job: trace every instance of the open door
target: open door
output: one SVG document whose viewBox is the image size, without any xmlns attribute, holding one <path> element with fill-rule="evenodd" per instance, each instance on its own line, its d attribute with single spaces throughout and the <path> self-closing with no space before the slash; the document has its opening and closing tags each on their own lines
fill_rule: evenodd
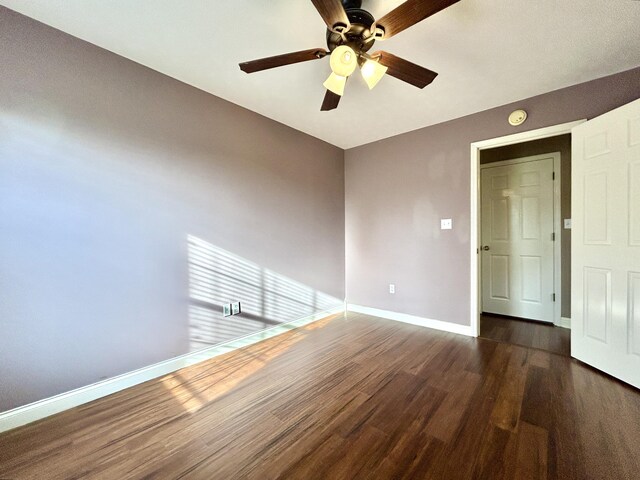
<svg viewBox="0 0 640 480">
<path fill-rule="evenodd" d="M 572 356 L 640 389 L 640 99 L 573 128 L 572 133 L 572 326 L 571 346 Z"/>
</svg>

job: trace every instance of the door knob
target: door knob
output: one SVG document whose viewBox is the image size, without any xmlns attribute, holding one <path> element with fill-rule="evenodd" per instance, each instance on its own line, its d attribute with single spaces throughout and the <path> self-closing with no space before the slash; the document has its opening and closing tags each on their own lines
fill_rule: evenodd
<svg viewBox="0 0 640 480">
<path fill-rule="evenodd" d="M 482 247 L 482 250 L 486 251 L 490 250 L 490 247 L 485 245 L 485 246 Z"/>
</svg>

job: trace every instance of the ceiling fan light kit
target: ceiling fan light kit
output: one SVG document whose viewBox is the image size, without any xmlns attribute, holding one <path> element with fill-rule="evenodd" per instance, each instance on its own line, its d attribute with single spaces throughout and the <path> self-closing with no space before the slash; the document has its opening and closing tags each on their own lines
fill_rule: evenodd
<svg viewBox="0 0 640 480">
<path fill-rule="evenodd" d="M 371 55 L 367 53 L 372 47 L 376 40 L 385 40 L 461 0 L 408 0 L 376 21 L 372 15 L 361 8 L 362 0 L 311 0 L 327 27 L 327 51 L 323 49 L 314 49 L 297 52 L 241 63 L 240 67 L 245 73 L 250 73 L 296 63 L 324 58 L 330 53 L 330 65 L 332 72 L 323 85 L 327 89 L 321 110 L 325 111 L 337 108 L 340 98 L 343 94 L 347 79 L 355 70 L 357 66 L 361 65 L 361 73 L 369 89 L 373 89 L 386 73 L 419 88 L 424 88 L 436 78 L 437 73 L 386 52 L 378 51 Z"/>
</svg>

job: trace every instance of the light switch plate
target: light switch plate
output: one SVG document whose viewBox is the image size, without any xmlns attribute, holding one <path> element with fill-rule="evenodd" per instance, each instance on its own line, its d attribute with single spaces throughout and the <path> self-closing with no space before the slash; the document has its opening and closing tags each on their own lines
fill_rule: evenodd
<svg viewBox="0 0 640 480">
<path fill-rule="evenodd" d="M 236 315 L 241 313 L 241 307 L 240 302 L 235 302 L 231 304 L 231 309 L 232 315 Z"/>
<path fill-rule="evenodd" d="M 452 219 L 441 219 L 441 230 L 443 230 L 452 229 Z"/>
<path fill-rule="evenodd" d="M 572 221 L 569 217 L 569 219 L 564 219 L 564 229 L 571 229 L 572 225 Z"/>
<path fill-rule="evenodd" d="M 231 310 L 231 304 L 223 304 L 222 307 L 222 311 L 223 317 L 227 317 L 232 315 Z"/>
</svg>

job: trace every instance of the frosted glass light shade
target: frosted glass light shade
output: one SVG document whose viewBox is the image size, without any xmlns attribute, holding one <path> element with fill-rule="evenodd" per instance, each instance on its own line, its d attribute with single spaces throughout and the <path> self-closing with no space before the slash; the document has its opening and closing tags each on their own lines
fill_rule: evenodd
<svg viewBox="0 0 640 480">
<path fill-rule="evenodd" d="M 371 60 L 367 60 L 361 69 L 361 73 L 363 77 L 369 88 L 369 89 L 373 89 L 382 78 L 388 69 L 388 67 L 382 65 L 378 62 Z"/>
<path fill-rule="evenodd" d="M 345 45 L 341 45 L 333 50 L 330 57 L 330 66 L 333 72 L 338 76 L 347 77 L 351 75 L 355 70 L 357 66 L 357 57 L 353 49 Z"/>
<path fill-rule="evenodd" d="M 338 75 L 335 73 L 331 73 L 327 80 L 322 84 L 326 89 L 338 95 L 343 96 L 344 90 L 346 83 L 346 77 Z"/>
</svg>

